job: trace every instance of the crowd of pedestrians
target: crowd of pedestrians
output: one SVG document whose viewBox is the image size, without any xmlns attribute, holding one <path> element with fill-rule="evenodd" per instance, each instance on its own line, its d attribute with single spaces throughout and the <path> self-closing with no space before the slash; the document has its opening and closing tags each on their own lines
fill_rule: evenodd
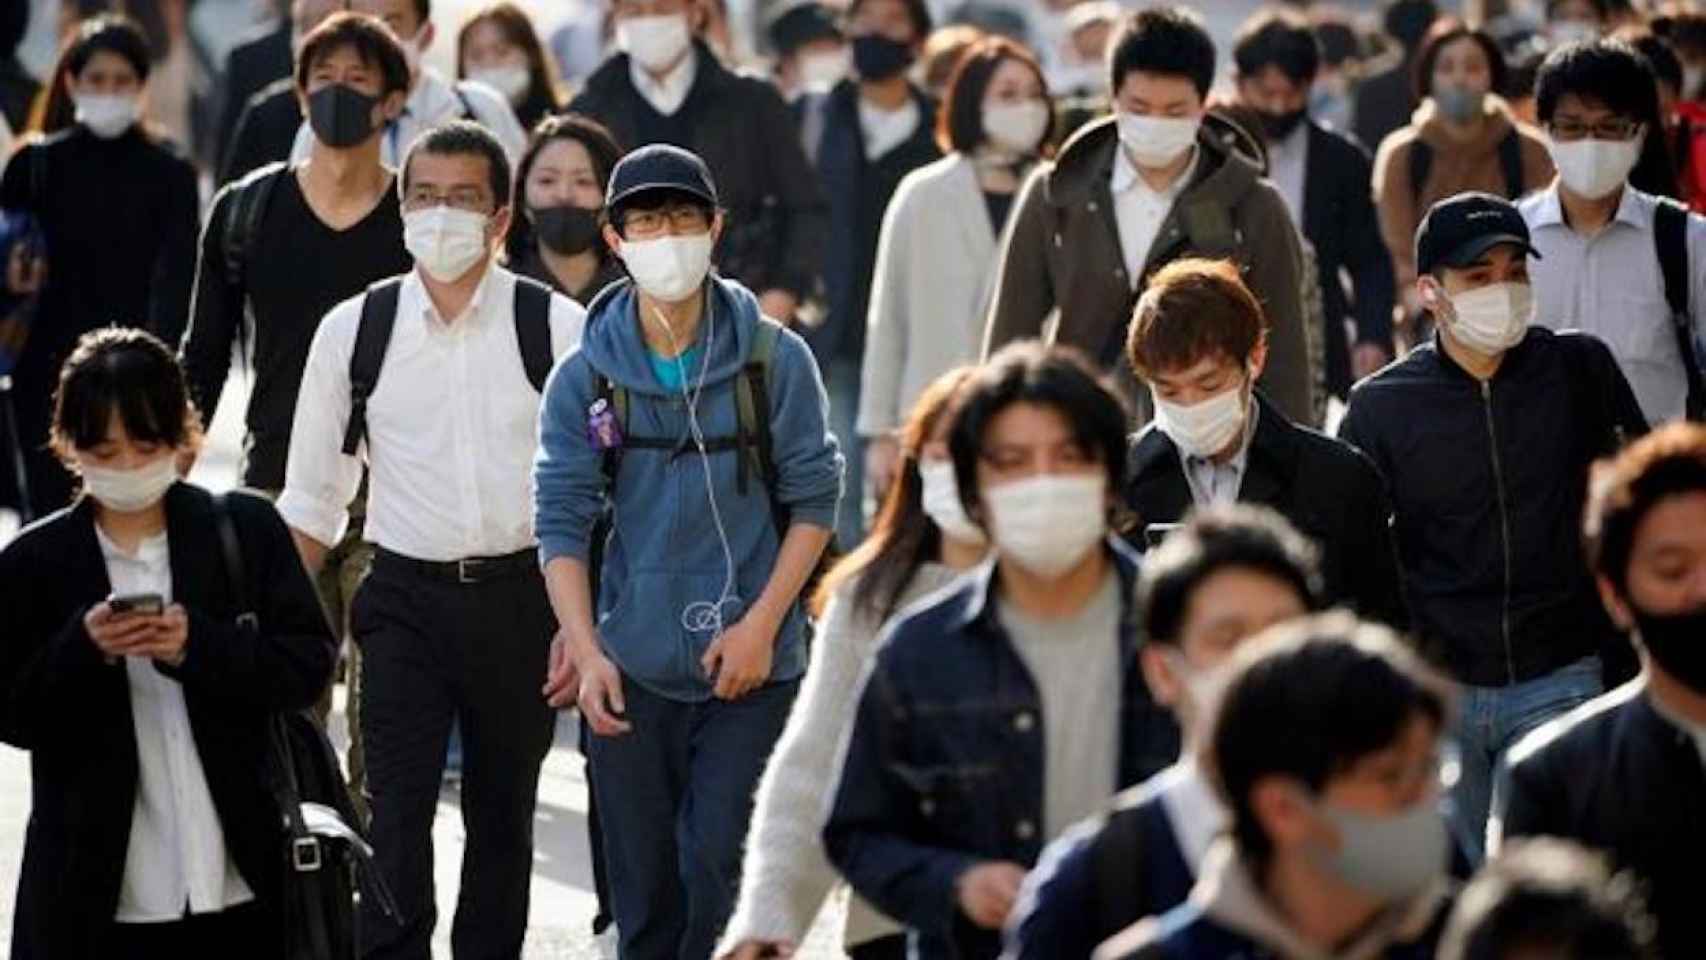
<svg viewBox="0 0 1706 960">
<path fill-rule="evenodd" d="M 499 0 L 456 20 L 432 0 L 296 0 L 268 5 L 269 27 L 215 64 L 196 59 L 190 24 L 219 0 L 63 0 L 0 13 L 0 501 L 25 524 L 0 555 L 0 740 L 30 752 L 33 795 L 11 940 L 14 959 L 230 956 L 428 960 L 437 923 L 432 836 L 441 788 L 455 782 L 467 839 L 448 942 L 457 960 L 525 956 L 540 774 L 561 710 L 577 714 L 597 909 L 587 934 L 621 960 L 753 960 L 796 955 L 828 902 L 846 902 L 841 941 L 852 960 L 1021 958 L 1647 960 L 1706 955 L 1694 866 L 1706 850 L 1706 488 L 1706 329 L 1706 10 L 1686 0 L 1390 1 L 1372 18 L 1301 1 L 1261 8 L 1222 38 L 1189 6 L 1089 0 L 572 0 L 559 10 Z M 187 482 L 236 366 L 249 370 L 238 493 Z M 287 731 L 324 729 L 337 683 L 350 725 L 325 806 L 298 803 Z M 38 76 L 21 58 L 30 13 L 58 17 L 58 57 Z M 323 862 L 300 823 L 308 808 L 358 858 Z"/>
</svg>

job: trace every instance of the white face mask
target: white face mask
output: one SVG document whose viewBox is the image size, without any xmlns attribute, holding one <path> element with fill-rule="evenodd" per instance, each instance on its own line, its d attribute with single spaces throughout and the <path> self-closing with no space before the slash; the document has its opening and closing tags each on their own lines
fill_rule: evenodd
<svg viewBox="0 0 1706 960">
<path fill-rule="evenodd" d="M 681 302 L 697 292 L 708 274 L 713 244 L 712 233 L 690 236 L 666 236 L 646 241 L 623 241 L 620 246 L 620 254 L 628 271 L 640 289 L 655 299 L 668 303 Z"/>
<path fill-rule="evenodd" d="M 1194 723 L 1200 726 L 1217 711 L 1234 676 L 1233 662 L 1230 657 L 1214 667 L 1198 668 L 1191 664 L 1181 650 L 1168 650 L 1168 663 L 1175 680 L 1182 688 L 1188 705 L 1186 710 Z"/>
<path fill-rule="evenodd" d="M 1225 450 L 1244 430 L 1247 414 L 1244 389 L 1240 385 L 1191 405 L 1174 404 L 1152 392 L 1157 426 L 1188 456 L 1202 458 L 1214 456 Z"/>
<path fill-rule="evenodd" d="M 851 69 L 851 54 L 847 47 L 840 47 L 836 52 L 804 54 L 800 57 L 798 67 L 801 84 L 805 87 L 815 89 L 826 89 L 832 87 L 847 77 Z"/>
<path fill-rule="evenodd" d="M 1040 100 L 1030 99 L 1018 102 L 985 104 L 982 117 L 984 130 L 991 145 L 1000 150 L 1026 155 L 1035 154 L 1047 130 L 1049 115 L 1048 107 Z"/>
<path fill-rule="evenodd" d="M 1571 192 L 1586 199 L 1595 200 L 1605 197 L 1621 187 L 1639 160 L 1644 140 L 1643 133 L 1628 141 L 1614 141 L 1587 139 L 1571 142 L 1551 142 L 1550 151 L 1563 183 Z"/>
<path fill-rule="evenodd" d="M 622 18 L 616 22 L 616 37 L 618 48 L 627 53 L 644 68 L 655 72 L 664 70 L 674 64 L 683 54 L 691 43 L 691 33 L 686 13 L 671 15 Z"/>
<path fill-rule="evenodd" d="M 1500 283 L 1467 291 L 1449 298 L 1448 324 L 1450 332 L 1467 346 L 1483 355 L 1500 355 L 1522 340 L 1536 312 L 1531 286 L 1525 283 Z"/>
<path fill-rule="evenodd" d="M 495 89 L 513 104 L 519 104 L 527 95 L 531 82 L 531 74 L 526 64 L 492 67 L 469 71 L 470 79 L 487 84 Z"/>
<path fill-rule="evenodd" d="M 1093 473 L 1060 475 L 1043 474 L 1004 484 L 986 491 L 983 497 L 990 516 L 990 532 L 1003 558 L 1032 574 L 1050 579 L 1062 576 L 1076 566 L 1106 536 L 1106 474 L 1099 469 Z"/>
<path fill-rule="evenodd" d="M 125 95 L 74 94 L 75 121 L 82 124 L 94 135 L 103 139 L 114 139 L 130 129 L 136 122 L 139 115 L 140 104 L 136 97 Z"/>
<path fill-rule="evenodd" d="M 1200 115 L 1177 118 L 1142 116 L 1122 111 L 1116 113 L 1120 141 L 1130 155 L 1139 165 L 1149 168 L 1165 167 L 1174 162 L 1195 144 L 1201 123 Z"/>
<path fill-rule="evenodd" d="M 1547 28 L 1547 32 L 1555 48 L 1577 42 L 1592 42 L 1601 36 L 1599 25 L 1590 21 L 1574 20 L 1564 20 L 1551 23 Z"/>
<path fill-rule="evenodd" d="M 982 546 L 988 542 L 984 531 L 969 519 L 959 496 L 954 466 L 950 460 L 939 461 L 921 461 L 919 467 L 923 489 L 923 509 L 947 539 L 960 543 Z"/>
<path fill-rule="evenodd" d="M 490 253 L 486 232 L 489 218 L 485 215 L 446 206 L 437 206 L 404 214 L 404 241 L 407 250 L 426 274 L 439 282 L 448 283 L 459 279 Z"/>
<path fill-rule="evenodd" d="M 178 478 L 175 455 L 167 454 L 142 467 L 130 470 L 101 468 L 87 465 L 80 466 L 84 486 L 90 496 L 107 509 L 126 513 L 139 511 L 154 506 Z"/>
</svg>

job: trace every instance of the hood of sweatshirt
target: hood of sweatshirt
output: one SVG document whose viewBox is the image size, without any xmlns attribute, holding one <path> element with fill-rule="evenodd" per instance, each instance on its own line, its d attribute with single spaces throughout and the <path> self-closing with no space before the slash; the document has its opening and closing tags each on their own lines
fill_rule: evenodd
<svg viewBox="0 0 1706 960">
<path fill-rule="evenodd" d="M 581 348 L 589 362 L 613 382 L 634 394 L 662 397 L 675 395 L 659 382 L 651 366 L 650 350 L 641 331 L 640 323 L 663 324 L 662 317 L 641 318 L 639 296 L 632 279 L 624 279 L 605 288 L 590 304 Z M 721 383 L 736 377 L 751 355 L 761 314 L 757 298 L 744 287 L 713 274 L 706 280 L 707 302 L 693 346 L 707 351 L 700 359 L 706 386 Z M 698 366 L 687 375 L 690 383 L 697 384 L 701 375 Z"/>
</svg>

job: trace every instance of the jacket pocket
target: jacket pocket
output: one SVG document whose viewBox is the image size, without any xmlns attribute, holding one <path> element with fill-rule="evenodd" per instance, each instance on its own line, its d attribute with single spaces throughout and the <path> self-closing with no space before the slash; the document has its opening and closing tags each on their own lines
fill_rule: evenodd
<svg viewBox="0 0 1706 960">
<path fill-rule="evenodd" d="M 715 634 L 719 615 L 724 628 L 734 625 L 745 613 L 748 600 L 744 596 L 733 598 L 717 606 L 726 582 L 723 573 L 676 573 L 644 571 L 631 574 L 620 584 L 614 602 L 598 626 L 600 638 L 623 670 L 637 678 L 673 688 L 685 683 L 701 687 L 708 683 L 699 662 Z"/>
</svg>

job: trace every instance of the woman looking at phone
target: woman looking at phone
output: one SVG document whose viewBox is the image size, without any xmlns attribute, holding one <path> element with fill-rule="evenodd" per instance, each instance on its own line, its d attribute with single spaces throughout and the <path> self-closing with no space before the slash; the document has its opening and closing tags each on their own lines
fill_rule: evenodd
<svg viewBox="0 0 1706 960">
<path fill-rule="evenodd" d="M 240 594 L 229 581 L 212 494 L 178 480 L 179 463 L 195 452 L 202 433 L 175 356 L 160 340 L 141 330 L 110 328 L 84 334 L 60 373 L 50 430 L 52 448 L 82 485 L 73 505 L 27 528 L 0 553 L 0 740 L 31 752 L 34 799 L 17 893 L 14 955 L 65 958 L 164 956 L 277 956 L 281 820 L 262 776 L 268 722 L 278 712 L 311 706 L 329 679 L 335 654 L 331 633 L 283 523 L 264 499 L 232 494 L 224 505 L 239 537 L 248 584 Z M 237 626 L 239 595 L 254 599 L 259 627 Z"/>
</svg>

